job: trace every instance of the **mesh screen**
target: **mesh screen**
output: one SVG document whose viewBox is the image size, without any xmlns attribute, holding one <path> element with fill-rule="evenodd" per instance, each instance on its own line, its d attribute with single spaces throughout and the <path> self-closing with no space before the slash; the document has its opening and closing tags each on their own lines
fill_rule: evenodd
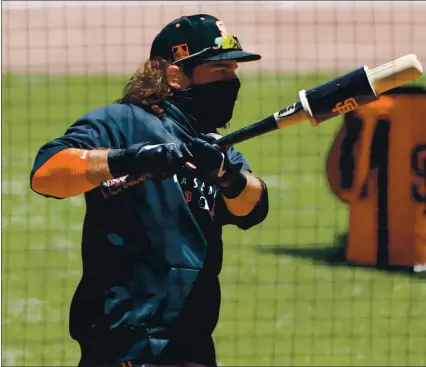
<svg viewBox="0 0 426 367">
<path fill-rule="evenodd" d="M 373 67 L 413 52 L 426 61 L 426 2 L 381 2 L 179 1 L 108 2 L 94 1 L 2 1 L 2 9 L 2 276 L 2 366 L 65 366 L 78 365 L 80 349 L 68 334 L 69 303 L 81 277 L 81 234 L 85 205 L 83 195 L 65 200 L 46 199 L 29 190 L 29 176 L 36 153 L 42 144 L 60 135 L 83 113 L 117 99 L 127 79 L 148 56 L 151 42 L 163 25 L 184 14 L 207 13 L 222 19 L 230 31 L 238 36 L 244 49 L 262 54 L 262 61 L 240 65 L 238 72 L 242 87 L 229 133 L 295 102 L 300 89 L 308 89 L 361 65 Z M 262 136 L 238 145 L 253 169 L 269 185 L 270 211 L 267 221 L 248 231 L 226 228 L 224 234 L 224 262 L 221 280 L 223 288 L 220 321 L 214 333 L 219 364 L 227 366 L 283 365 L 296 366 L 426 365 L 426 284 L 409 272 L 350 267 L 340 262 L 348 227 L 349 207 L 337 199 L 328 188 L 325 167 L 327 155 L 336 133 L 341 128 L 341 119 L 337 118 L 313 130 L 308 122 Z M 426 86 L 425 78 L 416 81 Z"/>
</svg>

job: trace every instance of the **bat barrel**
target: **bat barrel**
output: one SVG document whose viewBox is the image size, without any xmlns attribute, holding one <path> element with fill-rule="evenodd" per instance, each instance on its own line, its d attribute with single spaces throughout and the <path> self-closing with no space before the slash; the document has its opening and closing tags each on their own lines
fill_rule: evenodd
<svg viewBox="0 0 426 367">
<path fill-rule="evenodd" d="M 368 69 L 366 66 L 362 66 L 342 76 L 320 85 L 307 91 L 303 90 L 299 92 L 299 97 L 303 107 L 307 114 L 312 126 L 316 126 L 322 122 L 356 109 L 363 105 L 370 103 L 378 99 L 377 95 L 371 84 L 367 74 Z"/>
<path fill-rule="evenodd" d="M 338 78 L 306 91 L 303 90 L 299 92 L 299 97 L 308 118 L 313 126 L 337 116 L 359 108 L 378 99 L 378 96 L 386 91 L 397 87 L 415 79 L 421 76 L 423 72 L 422 66 L 416 55 L 409 54 L 370 70 L 365 66 L 360 67 Z"/>
</svg>

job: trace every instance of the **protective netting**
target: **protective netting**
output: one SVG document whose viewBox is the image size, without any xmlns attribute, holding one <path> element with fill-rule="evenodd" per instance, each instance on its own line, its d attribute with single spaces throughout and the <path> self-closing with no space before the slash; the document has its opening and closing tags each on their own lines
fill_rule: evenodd
<svg viewBox="0 0 426 367">
<path fill-rule="evenodd" d="M 299 90 L 309 88 L 362 65 L 373 67 L 412 52 L 426 61 L 426 4 L 422 2 L 282 2 L 278 1 L 162 2 L 4 1 L 2 13 L 2 91 L 3 95 L 2 154 L 2 366 L 69 366 L 78 364 L 79 348 L 67 333 L 70 301 L 81 276 L 80 242 L 85 203 L 83 196 L 65 200 L 44 199 L 29 190 L 29 175 L 35 155 L 42 144 L 60 135 L 82 114 L 116 99 L 129 76 L 147 58 L 153 37 L 166 23 L 179 16 L 194 13 L 207 13 L 222 19 L 229 31 L 237 35 L 245 49 L 262 54 L 262 61 L 239 65 L 242 86 L 231 131 L 263 118 L 296 100 Z M 224 232 L 225 252 L 222 275 L 223 297 L 220 320 L 214 335 L 217 344 L 218 362 L 222 365 L 259 365 L 426 366 L 426 284 L 408 273 L 349 267 L 338 261 L 348 226 L 348 208 L 331 193 L 326 181 L 325 160 L 336 132 L 341 126 L 341 119 L 335 119 L 314 130 L 306 123 L 260 137 L 238 145 L 253 169 L 268 184 L 271 200 L 269 217 L 263 224 L 246 232 L 229 227 Z"/>
</svg>

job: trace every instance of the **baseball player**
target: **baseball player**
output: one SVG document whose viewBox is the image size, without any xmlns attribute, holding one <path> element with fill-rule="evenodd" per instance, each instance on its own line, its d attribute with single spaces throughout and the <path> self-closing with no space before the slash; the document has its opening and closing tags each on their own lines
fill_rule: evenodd
<svg viewBox="0 0 426 367">
<path fill-rule="evenodd" d="M 246 230 L 262 222 L 268 214 L 268 195 L 265 183 L 253 173 L 243 155 L 232 147 L 223 152 L 214 145 L 218 128 L 226 127 L 231 118 L 241 83 L 235 73 L 239 63 L 259 60 L 261 55 L 245 52 L 237 38 L 229 34 L 221 20 L 206 14 L 198 14 L 173 20 L 154 38 L 149 59 L 131 78 L 124 89 L 122 98 L 111 104 L 88 112 L 68 128 L 64 134 L 40 147 L 31 174 L 31 190 L 46 197 L 62 199 L 85 193 L 86 209 L 82 237 L 83 275 L 72 301 L 70 313 L 70 334 L 81 346 L 80 366 L 187 365 L 216 366 L 216 359 L 212 334 L 219 318 L 220 296 L 219 274 L 222 264 L 222 226 L 229 224 Z M 102 181 L 116 179 L 123 176 L 131 177 L 131 185 L 109 197 L 104 196 L 100 187 Z"/>
</svg>

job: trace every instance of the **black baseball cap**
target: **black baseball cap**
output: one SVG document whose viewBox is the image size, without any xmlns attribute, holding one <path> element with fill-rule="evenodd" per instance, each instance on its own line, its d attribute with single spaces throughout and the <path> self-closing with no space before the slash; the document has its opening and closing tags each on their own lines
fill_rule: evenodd
<svg viewBox="0 0 426 367">
<path fill-rule="evenodd" d="M 158 57 L 165 59 L 174 64 L 180 64 L 193 63 L 197 64 L 209 61 L 226 60 L 234 60 L 241 62 L 255 61 L 261 59 L 260 55 L 244 51 L 237 37 L 228 33 L 222 21 L 210 15 L 204 14 L 195 14 L 197 15 L 184 16 L 174 20 L 165 26 L 155 38 L 151 48 L 150 59 Z"/>
</svg>

